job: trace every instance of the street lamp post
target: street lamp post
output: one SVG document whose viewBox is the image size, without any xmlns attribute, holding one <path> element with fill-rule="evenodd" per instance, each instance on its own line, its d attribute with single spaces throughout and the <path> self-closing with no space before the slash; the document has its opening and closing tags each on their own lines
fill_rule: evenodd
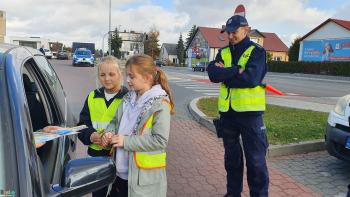
<svg viewBox="0 0 350 197">
<path fill-rule="evenodd" d="M 106 35 L 109 35 L 113 32 L 111 31 L 108 32 L 103 35 L 102 42 L 102 57 L 104 57 L 104 40 Z M 109 51 L 109 55 L 112 55 L 110 53 Z M 107 44 L 110 45 L 110 44 L 111 43 Z M 109 50 L 111 49 L 110 47 Z"/>
<path fill-rule="evenodd" d="M 111 0 L 109 0 L 109 32 L 108 30 L 109 38 L 109 55 L 111 55 L 111 33 L 110 35 L 111 31 Z"/>
</svg>

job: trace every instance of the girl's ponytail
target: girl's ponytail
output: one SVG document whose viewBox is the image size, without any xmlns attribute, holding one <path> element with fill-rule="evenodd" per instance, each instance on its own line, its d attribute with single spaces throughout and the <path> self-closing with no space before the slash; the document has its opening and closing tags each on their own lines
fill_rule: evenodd
<svg viewBox="0 0 350 197">
<path fill-rule="evenodd" d="M 169 85 L 168 82 L 167 78 L 165 74 L 162 70 L 157 67 L 156 68 L 156 72 L 155 82 L 156 84 L 160 84 L 162 88 L 163 89 L 165 90 L 168 96 L 170 101 L 170 105 L 171 109 L 170 109 L 171 114 L 174 114 L 174 109 L 173 96 Z"/>
</svg>

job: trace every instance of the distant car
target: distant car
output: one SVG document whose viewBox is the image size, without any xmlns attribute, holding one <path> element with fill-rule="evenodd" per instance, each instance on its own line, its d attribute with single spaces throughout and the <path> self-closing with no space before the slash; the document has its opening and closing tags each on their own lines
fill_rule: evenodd
<svg viewBox="0 0 350 197">
<path fill-rule="evenodd" d="M 68 53 L 65 51 L 59 51 L 57 54 L 57 59 L 64 60 L 68 60 Z"/>
<path fill-rule="evenodd" d="M 206 63 L 207 62 L 198 62 L 193 68 L 192 66 L 192 70 L 195 71 L 199 71 L 203 72 L 207 70 Z"/>
<path fill-rule="evenodd" d="M 48 125 L 58 125 L 64 127 L 74 126 L 76 122 L 67 102 L 67 98 L 57 75 L 50 64 L 41 52 L 32 48 L 5 44 L 0 44 L 0 93 L 1 97 L 0 102 L 0 146 L 0 164 L 1 184 L 0 196 L 41 197 L 76 196 L 82 196 L 106 186 L 114 181 L 116 174 L 115 164 L 110 158 L 94 157 L 75 159 L 76 147 L 76 135 L 62 137 L 46 142 L 40 149 L 35 147 L 34 132 Z"/>
<path fill-rule="evenodd" d="M 165 64 L 161 61 L 159 60 L 155 60 L 155 62 L 156 66 L 161 67 L 165 66 Z"/>
<path fill-rule="evenodd" d="M 337 103 L 334 109 L 329 113 L 327 126 L 325 138 L 326 148 L 329 154 L 338 158 L 342 160 L 349 161 L 350 163 L 350 124 L 349 126 L 350 118 L 350 94 L 340 98 Z"/>
<path fill-rule="evenodd" d="M 51 59 L 53 57 L 53 53 L 48 49 L 44 49 L 45 56 L 47 59 Z"/>
<path fill-rule="evenodd" d="M 73 55 L 73 66 L 82 65 L 94 66 L 94 63 L 95 59 L 92 54 L 91 51 L 85 48 L 79 48 L 77 49 L 76 49 Z"/>
</svg>

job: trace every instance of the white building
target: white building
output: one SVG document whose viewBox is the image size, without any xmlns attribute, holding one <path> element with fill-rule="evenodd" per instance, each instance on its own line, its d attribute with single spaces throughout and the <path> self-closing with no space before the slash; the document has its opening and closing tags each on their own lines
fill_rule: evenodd
<svg viewBox="0 0 350 197">
<path fill-rule="evenodd" d="M 160 60 L 164 63 L 168 65 L 171 64 L 178 64 L 179 62 L 177 55 L 177 44 L 165 43 L 163 43 L 161 47 L 160 54 Z"/>
<path fill-rule="evenodd" d="M 318 26 L 301 38 L 300 44 L 299 57 L 299 61 L 350 61 L 350 21 L 335 19 L 330 18 Z"/>
<path fill-rule="evenodd" d="M 118 32 L 119 36 L 122 40 L 122 45 L 120 50 L 122 54 L 122 58 L 125 59 L 126 59 L 131 56 L 137 54 L 143 54 L 144 52 L 144 46 L 143 42 L 145 38 L 145 34 L 141 33 L 138 33 L 134 31 L 126 32 L 124 29 L 124 32 Z"/>
<path fill-rule="evenodd" d="M 11 44 L 23 46 L 33 47 L 32 48 L 38 49 L 42 46 L 44 46 L 44 48 L 49 49 L 49 39 L 38 37 L 23 37 L 11 36 L 7 36 L 7 42 Z"/>
</svg>

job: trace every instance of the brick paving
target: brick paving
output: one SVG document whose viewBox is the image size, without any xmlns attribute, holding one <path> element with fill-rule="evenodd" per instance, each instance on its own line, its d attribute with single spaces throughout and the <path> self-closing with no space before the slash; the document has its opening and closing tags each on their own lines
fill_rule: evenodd
<svg viewBox="0 0 350 197">
<path fill-rule="evenodd" d="M 192 120 L 176 120 L 172 120 L 170 138 L 168 148 L 168 165 L 167 169 L 168 181 L 168 197 L 179 196 L 199 196 L 203 197 L 222 196 L 226 193 L 226 173 L 223 160 L 224 152 L 222 140 L 218 139 L 211 131 Z M 271 197 L 292 196 L 306 197 L 321 196 L 296 181 L 287 174 L 273 167 L 269 160 L 268 165 L 270 176 L 270 186 L 269 193 Z M 249 196 L 248 186 L 245 179 L 244 190 L 242 196 Z"/>
<path fill-rule="evenodd" d="M 193 120 L 187 119 L 180 119 L 174 118 L 171 123 L 171 129 L 168 150 L 168 164 L 167 168 L 168 188 L 168 197 L 216 197 L 223 196 L 226 192 L 226 173 L 223 160 L 224 156 L 224 152 L 222 140 L 218 139 L 215 134 Z M 315 197 L 322 196 L 294 179 L 293 177 L 279 169 L 275 163 L 288 160 L 294 157 L 283 157 L 281 158 L 268 161 L 268 165 L 270 176 L 270 180 L 269 197 L 286 197 L 290 196 L 307 197 Z M 79 157 L 86 157 L 86 148 L 79 142 L 77 151 Z M 242 196 L 249 197 L 249 192 L 246 177 L 244 177 L 244 190 Z M 90 195 L 85 196 L 89 197 Z"/>
</svg>

